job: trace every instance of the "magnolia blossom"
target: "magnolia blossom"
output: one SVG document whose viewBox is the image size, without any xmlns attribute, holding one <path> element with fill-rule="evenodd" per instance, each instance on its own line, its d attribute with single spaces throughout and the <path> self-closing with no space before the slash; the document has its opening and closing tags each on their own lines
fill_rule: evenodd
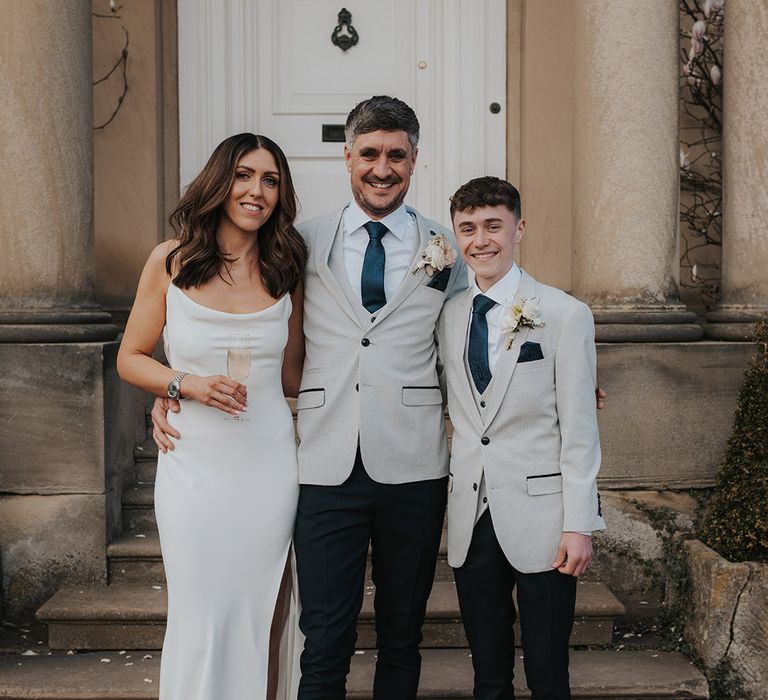
<svg viewBox="0 0 768 700">
<path fill-rule="evenodd" d="M 705 0 L 704 4 L 703 5 L 703 13 L 705 17 L 705 18 L 709 19 L 710 15 L 711 15 L 712 5 L 712 0 Z"/>
<path fill-rule="evenodd" d="M 699 20 L 694 23 L 691 34 L 694 39 L 699 40 L 703 38 L 706 33 L 706 24 L 703 20 Z"/>
<path fill-rule="evenodd" d="M 722 75 L 720 70 L 717 65 L 712 65 L 710 69 L 710 76 L 712 84 L 716 86 L 719 85 Z"/>
<path fill-rule="evenodd" d="M 688 152 L 680 148 L 679 153 L 680 169 L 686 169 L 690 166 L 689 156 Z"/>
<path fill-rule="evenodd" d="M 691 48 L 689 52 L 689 59 L 692 60 L 698 55 L 702 53 L 704 49 L 704 45 L 702 41 L 701 41 L 695 37 L 692 37 L 691 42 Z"/>
</svg>

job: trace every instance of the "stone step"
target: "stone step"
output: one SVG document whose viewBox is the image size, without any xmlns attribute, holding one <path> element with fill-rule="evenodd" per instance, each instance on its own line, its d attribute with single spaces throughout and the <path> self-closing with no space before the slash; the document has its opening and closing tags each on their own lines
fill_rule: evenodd
<svg viewBox="0 0 768 700">
<path fill-rule="evenodd" d="M 153 440 L 150 438 L 141 444 L 136 446 L 134 450 L 134 457 L 136 468 L 136 480 L 140 482 L 154 482 L 157 469 L 157 460 L 158 450 Z"/>
<path fill-rule="evenodd" d="M 139 482 L 125 488 L 122 495 L 122 506 L 123 530 L 130 532 L 144 532 L 157 529 L 154 507 L 154 482 L 145 483 Z"/>
<path fill-rule="evenodd" d="M 141 531 L 128 531 L 115 538 L 107 548 L 110 583 L 165 583 L 165 576 L 163 567 L 158 533 L 156 529 Z M 444 530 L 436 568 L 435 581 L 453 581 L 452 571 L 447 562 L 447 549 L 446 534 Z M 367 580 L 371 578 L 369 557 L 366 574 Z"/>
<path fill-rule="evenodd" d="M 109 586 L 63 588 L 37 611 L 38 620 L 48 624 L 50 649 L 160 649 L 164 635 L 167 605 L 165 586 L 159 585 L 118 584 Z M 576 618 L 572 640 L 573 645 L 599 645 L 611 643 L 614 618 L 624 614 L 623 606 L 604 585 L 596 582 L 580 582 L 577 595 Z M 424 629 L 424 647 L 467 647 L 460 615 L 454 583 L 440 582 L 434 584 L 428 604 Z M 358 628 L 358 648 L 371 649 L 375 647 L 373 600 L 374 586 L 367 583 Z"/>
<path fill-rule="evenodd" d="M 0 698 L 7 700 L 158 700 L 160 653 L 148 655 L 141 651 L 127 651 L 123 653 L 106 652 L 45 656 L 0 656 Z M 589 650 L 571 652 L 571 674 L 572 698 L 580 700 L 704 700 L 709 697 L 706 680 L 690 661 L 676 652 Z M 472 675 L 471 660 L 466 650 L 425 649 L 423 655 L 419 698 L 434 700 L 468 700 L 472 698 Z M 353 656 L 348 685 L 347 698 L 362 700 L 371 698 L 374 658 L 372 652 Z M 531 697 L 524 684 L 521 660 L 516 660 L 516 695 L 520 698 Z"/>
</svg>

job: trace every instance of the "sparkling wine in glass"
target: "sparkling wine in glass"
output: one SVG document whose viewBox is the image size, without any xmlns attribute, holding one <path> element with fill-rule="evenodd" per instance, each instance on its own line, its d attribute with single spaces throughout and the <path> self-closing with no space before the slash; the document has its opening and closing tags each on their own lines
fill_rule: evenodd
<svg viewBox="0 0 768 700">
<path fill-rule="evenodd" d="M 251 336 L 244 334 L 229 334 L 229 344 L 227 352 L 227 376 L 243 384 L 250 374 L 251 358 Z M 227 419 L 244 421 L 248 420 L 238 415 L 236 416 L 228 416 Z"/>
</svg>

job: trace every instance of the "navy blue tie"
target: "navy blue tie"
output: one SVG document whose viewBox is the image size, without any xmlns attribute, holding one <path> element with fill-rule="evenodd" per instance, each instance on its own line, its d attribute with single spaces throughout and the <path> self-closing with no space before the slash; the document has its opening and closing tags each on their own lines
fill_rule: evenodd
<svg viewBox="0 0 768 700">
<path fill-rule="evenodd" d="M 491 299 L 481 294 L 474 297 L 468 348 L 468 362 L 471 374 L 478 391 L 482 394 L 486 389 L 492 378 L 488 356 L 488 328 L 486 314 L 497 303 Z"/>
<path fill-rule="evenodd" d="M 377 311 L 387 303 L 384 284 L 385 259 L 385 251 L 381 239 L 388 231 L 387 227 L 379 222 L 370 221 L 364 225 L 369 235 L 370 239 L 364 255 L 361 278 L 361 296 L 363 306 L 371 313 Z"/>
</svg>

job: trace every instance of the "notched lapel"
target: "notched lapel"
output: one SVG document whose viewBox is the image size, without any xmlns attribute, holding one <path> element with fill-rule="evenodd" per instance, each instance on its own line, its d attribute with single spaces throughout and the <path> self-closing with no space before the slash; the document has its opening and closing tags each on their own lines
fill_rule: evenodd
<svg viewBox="0 0 768 700">
<path fill-rule="evenodd" d="M 361 317 L 352 306 L 352 302 L 344 291 L 341 283 L 330 266 L 330 259 L 334 246 L 340 243 L 342 223 L 344 208 L 338 214 L 328 217 L 327 228 L 321 227 L 330 234 L 327 239 L 321 242 L 317 240 L 318 234 L 322 235 L 322 231 L 316 231 L 315 264 L 318 275 L 339 305 L 355 323 L 364 328 Z"/>
<path fill-rule="evenodd" d="M 515 369 L 521 356 L 523 347 L 528 344 L 527 339 L 532 328 L 526 326 L 514 334 L 511 347 L 503 351 L 497 363 L 495 372 L 487 390 L 488 395 L 487 404 L 487 411 L 484 415 L 487 426 L 495 417 L 505 396 Z M 513 301 L 513 305 L 517 303 L 522 299 L 529 299 L 536 296 L 536 281 L 522 270 L 522 274 L 518 291 Z"/>
<path fill-rule="evenodd" d="M 472 380 L 465 361 L 466 348 L 469 326 L 471 320 L 472 296 L 471 290 L 467 289 L 458 296 L 454 307 L 450 325 L 451 341 L 451 354 L 450 361 L 454 369 L 454 373 L 457 379 L 457 393 L 464 404 L 468 407 L 467 414 L 471 416 L 480 432 L 483 428 L 481 414 L 474 397 L 473 389 L 471 384 Z"/>
</svg>

